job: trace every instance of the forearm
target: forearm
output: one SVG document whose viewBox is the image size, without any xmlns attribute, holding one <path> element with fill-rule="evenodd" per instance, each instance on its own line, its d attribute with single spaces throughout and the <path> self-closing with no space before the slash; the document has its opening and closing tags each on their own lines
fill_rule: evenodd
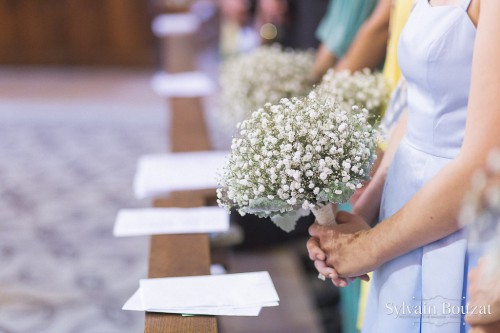
<svg viewBox="0 0 500 333">
<path fill-rule="evenodd" d="M 367 67 L 372 69 L 381 64 L 384 59 L 389 35 L 389 28 L 391 0 L 381 0 L 372 16 L 365 22 L 358 32 L 351 46 L 343 59 L 336 65 L 335 70 L 345 70 L 356 71 Z"/>
<path fill-rule="evenodd" d="M 388 35 L 388 30 L 369 31 L 369 30 L 362 27 L 356 39 L 346 55 L 338 64 L 334 69 L 338 71 L 343 70 L 349 70 L 352 72 L 367 68 L 373 69 L 380 65 L 384 59 L 385 55 Z"/>
<path fill-rule="evenodd" d="M 475 170 L 482 165 L 477 162 L 473 163 L 458 158 L 444 168 L 434 177 L 399 211 L 371 230 L 372 240 L 377 243 L 374 247 L 378 263 L 381 264 L 406 253 L 452 234 L 460 228 L 457 218 L 465 194 L 471 186 L 469 180 Z"/>
<path fill-rule="evenodd" d="M 367 222 L 372 225 L 378 221 L 378 212 L 380 207 L 383 189 L 388 170 L 399 145 L 406 131 L 406 123 L 407 115 L 405 111 L 401 116 L 394 130 L 390 136 L 387 147 L 384 153 L 382 153 L 382 159 L 372 170 L 373 176 L 370 182 L 353 207 L 353 212 L 364 217 Z"/>
<path fill-rule="evenodd" d="M 311 71 L 310 78 L 311 82 L 315 84 L 320 82 L 323 76 L 329 68 L 331 68 L 335 65 L 337 60 L 336 55 L 328 50 L 326 44 L 322 43 L 318 49 L 316 55 L 315 62 Z"/>
</svg>

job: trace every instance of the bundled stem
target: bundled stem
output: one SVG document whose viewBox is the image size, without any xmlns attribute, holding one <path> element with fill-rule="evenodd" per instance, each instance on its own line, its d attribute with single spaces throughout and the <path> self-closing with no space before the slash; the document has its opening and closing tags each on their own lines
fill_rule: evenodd
<svg viewBox="0 0 500 333">
<path fill-rule="evenodd" d="M 335 217 L 336 211 L 336 207 L 333 203 L 329 203 L 319 208 L 312 208 L 311 210 L 316 218 L 318 224 L 325 226 L 331 225 L 335 225 L 336 224 Z M 324 281 L 326 280 L 326 277 L 320 273 L 318 276 L 318 278 Z"/>
<path fill-rule="evenodd" d="M 311 209 L 317 221 L 320 225 L 326 226 L 331 225 L 335 225 L 336 223 L 335 221 L 336 207 L 333 203 L 329 203 L 319 208 L 313 208 Z"/>
</svg>

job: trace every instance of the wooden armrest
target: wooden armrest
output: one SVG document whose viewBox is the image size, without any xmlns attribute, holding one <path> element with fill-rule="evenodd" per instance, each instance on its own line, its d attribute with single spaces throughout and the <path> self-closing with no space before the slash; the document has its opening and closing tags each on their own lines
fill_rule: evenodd
<svg viewBox="0 0 500 333">
<path fill-rule="evenodd" d="M 215 189 L 204 189 L 202 190 L 188 191 L 184 191 L 174 192 L 167 196 L 163 197 L 155 198 L 153 202 L 153 207 L 168 207 L 187 208 L 209 206 L 213 206 L 217 204 L 216 202 L 217 198 Z"/>
<path fill-rule="evenodd" d="M 149 268 L 148 277 L 152 278 L 186 276 L 205 275 L 210 274 L 210 248 L 208 234 L 191 234 L 189 235 L 156 235 L 151 237 L 149 261 Z M 146 313 L 145 333 L 158 333 L 163 332 L 181 333 L 202 332 L 213 333 L 217 332 L 217 324 L 215 316 L 206 316 L 184 317 L 180 315 L 153 313 Z M 180 196 L 186 201 L 179 201 L 177 207 L 195 207 L 201 204 L 192 198 L 203 198 L 200 196 L 189 196 L 189 192 Z M 154 202 L 154 207 L 171 207 L 168 199 L 159 199 Z"/>
<path fill-rule="evenodd" d="M 171 107 L 171 146 L 172 152 L 198 151 L 211 150 L 211 146 L 208 131 L 205 122 L 201 98 L 172 98 L 169 100 Z"/>
<path fill-rule="evenodd" d="M 210 253 L 208 235 L 204 234 L 197 234 L 193 235 L 159 235 L 151 237 L 151 241 L 149 265 L 149 272 L 148 276 L 151 278 L 202 275 L 206 275 L 210 274 Z M 155 313 L 146 313 L 145 333 L 158 333 L 170 332 L 174 333 L 208 332 L 213 333 L 217 332 L 217 324 L 215 316 L 205 316 L 183 317 L 179 315 Z"/>
</svg>

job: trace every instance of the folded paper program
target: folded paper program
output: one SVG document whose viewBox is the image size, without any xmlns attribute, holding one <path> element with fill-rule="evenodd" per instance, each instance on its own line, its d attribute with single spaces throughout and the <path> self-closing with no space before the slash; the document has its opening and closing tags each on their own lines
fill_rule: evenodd
<svg viewBox="0 0 500 333">
<path fill-rule="evenodd" d="M 151 83 L 153 90 L 159 95 L 165 97 L 201 97 L 210 95 L 216 92 L 216 84 L 205 74 L 201 72 L 184 72 L 172 74 L 164 73 L 159 73 L 154 76 Z"/>
<path fill-rule="evenodd" d="M 217 207 L 198 207 L 196 208 L 155 208 L 133 209 L 123 209 L 119 211 L 115 224 L 113 234 L 118 237 L 163 234 L 177 234 L 223 232 L 229 230 L 229 218 L 228 214 L 224 209 Z"/>
<path fill-rule="evenodd" d="M 159 15 L 155 17 L 152 23 L 152 30 L 156 37 L 164 37 L 174 35 L 195 33 L 199 29 L 201 22 L 199 18 L 195 14 L 189 13 L 181 13 L 177 14 L 165 14 Z"/>
<path fill-rule="evenodd" d="M 147 155 L 140 158 L 138 162 L 138 166 L 134 181 L 134 190 L 136 198 L 140 199 L 149 198 L 162 195 L 166 195 L 175 191 L 184 191 L 208 189 L 215 189 L 217 186 L 216 176 L 223 168 L 228 151 L 208 151 L 204 152 L 176 153 L 157 155 Z"/>
<path fill-rule="evenodd" d="M 279 298 L 268 272 L 254 272 L 248 273 L 187 277 L 149 279 L 141 280 L 139 288 L 123 307 L 124 310 L 146 311 L 154 312 L 188 314 L 211 315 L 257 316 L 262 307 L 278 306 Z"/>
</svg>

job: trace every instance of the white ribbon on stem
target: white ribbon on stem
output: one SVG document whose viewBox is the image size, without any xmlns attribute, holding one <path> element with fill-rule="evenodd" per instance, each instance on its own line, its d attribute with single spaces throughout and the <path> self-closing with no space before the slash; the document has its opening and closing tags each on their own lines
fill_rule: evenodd
<svg viewBox="0 0 500 333">
<path fill-rule="evenodd" d="M 336 205 L 332 203 L 329 203 L 325 205 L 317 208 L 312 208 L 311 210 L 316 218 L 317 223 L 323 226 L 328 226 L 335 225 L 336 223 L 335 219 L 336 209 Z M 326 280 L 326 277 L 320 273 L 318 276 L 318 278 L 324 281 Z"/>
</svg>

